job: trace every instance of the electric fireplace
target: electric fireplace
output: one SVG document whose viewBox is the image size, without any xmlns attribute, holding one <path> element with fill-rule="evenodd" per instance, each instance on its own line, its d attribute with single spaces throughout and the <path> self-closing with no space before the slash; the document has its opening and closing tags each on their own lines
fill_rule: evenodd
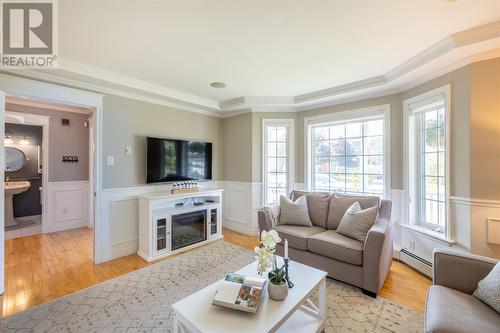
<svg viewBox="0 0 500 333">
<path fill-rule="evenodd" d="M 172 221 L 171 226 L 172 230 L 171 235 L 171 250 L 175 250 L 203 241 L 207 239 L 207 209 L 196 211 L 175 215 L 172 215 L 171 220 Z"/>
</svg>

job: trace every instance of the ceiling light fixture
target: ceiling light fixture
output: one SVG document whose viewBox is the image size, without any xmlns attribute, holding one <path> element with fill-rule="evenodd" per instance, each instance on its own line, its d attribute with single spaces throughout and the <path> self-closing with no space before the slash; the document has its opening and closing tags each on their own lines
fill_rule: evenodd
<svg viewBox="0 0 500 333">
<path fill-rule="evenodd" d="M 226 84 L 222 82 L 214 82 L 210 83 L 210 86 L 214 88 L 225 88 L 226 86 Z"/>
</svg>

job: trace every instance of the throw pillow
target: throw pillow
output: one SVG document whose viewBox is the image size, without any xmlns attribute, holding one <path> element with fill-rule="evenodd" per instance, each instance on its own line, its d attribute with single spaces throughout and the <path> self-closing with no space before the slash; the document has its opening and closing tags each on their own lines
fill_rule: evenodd
<svg viewBox="0 0 500 333">
<path fill-rule="evenodd" d="M 478 288 L 474 291 L 473 296 L 479 299 L 491 307 L 495 310 L 500 314 L 500 261 L 494 267 L 490 273 L 482 280 L 478 284 Z"/>
<path fill-rule="evenodd" d="M 306 196 L 302 196 L 298 198 L 295 202 L 286 197 L 282 195 L 280 198 L 280 217 L 277 225 L 288 225 L 309 226 L 313 226 L 309 216 L 307 201 Z"/>
<path fill-rule="evenodd" d="M 368 232 L 375 222 L 377 215 L 378 211 L 378 207 L 373 207 L 363 210 L 358 202 L 354 202 L 347 210 L 341 220 L 337 229 L 337 232 L 348 237 L 355 239 L 361 242 L 365 241 Z"/>
</svg>

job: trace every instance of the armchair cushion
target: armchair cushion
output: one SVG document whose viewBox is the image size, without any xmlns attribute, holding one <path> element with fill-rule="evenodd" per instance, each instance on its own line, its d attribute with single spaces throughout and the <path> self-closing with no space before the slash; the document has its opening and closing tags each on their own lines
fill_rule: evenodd
<svg viewBox="0 0 500 333">
<path fill-rule="evenodd" d="M 433 285 L 429 290 L 427 298 L 425 314 L 425 332 L 440 333 L 457 332 L 455 333 L 466 332 L 498 332 L 500 325 L 500 316 L 491 308 L 479 300 L 472 296 L 449 288 L 437 285 Z"/>
<path fill-rule="evenodd" d="M 308 243 L 308 249 L 312 252 L 327 257 L 358 266 L 362 265 L 363 251 L 363 243 L 340 234 L 333 230 L 328 230 L 311 236 Z"/>
<path fill-rule="evenodd" d="M 356 202 L 358 202 L 363 210 L 372 207 L 379 207 L 380 202 L 380 198 L 377 196 L 357 196 L 337 194 L 332 194 L 328 213 L 327 225 L 327 229 L 332 230 L 336 230 L 341 220 L 346 212 L 348 208 Z"/>
<path fill-rule="evenodd" d="M 307 250 L 308 246 L 308 240 L 311 236 L 320 233 L 326 230 L 317 226 L 309 227 L 305 226 L 283 225 L 278 225 L 275 229 L 278 233 L 283 243 L 286 238 L 290 247 L 301 250 Z"/>
<path fill-rule="evenodd" d="M 478 287 L 473 294 L 473 296 L 481 300 L 495 310 L 500 314 L 500 262 L 495 265 L 495 266 L 489 274 L 482 280 L 478 283 Z"/>
</svg>

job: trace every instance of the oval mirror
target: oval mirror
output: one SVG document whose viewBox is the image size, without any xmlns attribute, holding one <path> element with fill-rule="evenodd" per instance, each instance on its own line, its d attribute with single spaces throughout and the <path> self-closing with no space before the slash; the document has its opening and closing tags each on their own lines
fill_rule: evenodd
<svg viewBox="0 0 500 333">
<path fill-rule="evenodd" d="M 23 151 L 13 147 L 5 147 L 5 172 L 13 172 L 21 169 L 27 164 L 27 160 L 26 156 Z"/>
</svg>

